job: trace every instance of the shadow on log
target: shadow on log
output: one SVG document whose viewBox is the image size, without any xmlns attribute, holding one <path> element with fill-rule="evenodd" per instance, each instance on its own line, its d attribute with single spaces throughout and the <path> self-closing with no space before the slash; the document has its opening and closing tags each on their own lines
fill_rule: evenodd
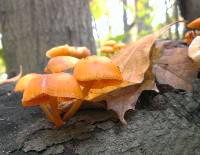
<svg viewBox="0 0 200 155">
<path fill-rule="evenodd" d="M 150 103 L 141 103 L 149 106 L 141 108 L 131 111 L 125 116 L 128 121 L 128 126 L 124 127 L 119 123 L 112 112 L 99 110 L 85 110 L 81 111 L 64 126 L 59 129 L 54 129 L 51 123 L 46 120 L 41 112 L 39 108 L 23 108 L 20 104 L 21 95 L 11 92 L 13 85 L 6 85 L 0 88 L 0 154 L 23 155 L 42 155 L 57 154 L 61 155 L 72 154 L 86 154 L 90 155 L 97 154 L 123 154 L 127 155 L 131 154 L 142 155 L 146 154 L 151 155 L 160 154 L 164 155 L 173 154 L 180 155 L 184 154 L 189 155 L 189 154 L 196 155 L 200 153 L 200 81 L 196 80 L 194 85 L 195 87 L 194 94 L 176 91 L 167 92 L 155 95 L 150 95 L 152 99 Z M 146 102 L 145 100 L 141 99 L 140 102 Z"/>
</svg>

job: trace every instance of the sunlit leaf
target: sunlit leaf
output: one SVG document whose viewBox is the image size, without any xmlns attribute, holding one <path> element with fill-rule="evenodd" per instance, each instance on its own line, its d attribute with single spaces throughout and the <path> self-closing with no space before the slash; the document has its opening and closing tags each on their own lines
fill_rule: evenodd
<svg viewBox="0 0 200 155">
<path fill-rule="evenodd" d="M 106 7 L 106 2 L 108 1 L 104 0 L 92 0 L 90 4 L 90 9 L 92 14 L 97 21 L 101 16 L 102 16 L 106 14 L 108 14 L 108 9 Z"/>
</svg>

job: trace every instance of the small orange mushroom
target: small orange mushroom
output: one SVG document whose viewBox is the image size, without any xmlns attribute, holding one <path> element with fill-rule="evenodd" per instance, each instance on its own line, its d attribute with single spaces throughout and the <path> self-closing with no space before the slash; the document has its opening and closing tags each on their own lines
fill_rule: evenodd
<svg viewBox="0 0 200 155">
<path fill-rule="evenodd" d="M 113 48 L 117 51 L 121 50 L 121 49 L 126 47 L 126 44 L 122 43 L 118 43 L 114 45 Z"/>
<path fill-rule="evenodd" d="M 110 40 L 106 41 L 103 45 L 104 46 L 112 46 L 116 44 L 117 42 L 114 40 Z"/>
<path fill-rule="evenodd" d="M 75 57 L 80 58 L 84 58 L 91 55 L 91 53 L 89 49 L 85 47 L 77 47 L 77 54 L 78 52 L 77 57 L 75 54 Z"/>
<path fill-rule="evenodd" d="M 92 81 L 97 80 L 109 79 L 123 81 L 121 73 L 118 67 L 113 63 L 112 63 L 111 59 L 108 58 L 104 56 L 89 56 L 88 58 L 82 59 L 75 65 L 73 74 L 76 79 L 80 82 Z"/>
<path fill-rule="evenodd" d="M 78 58 L 84 58 L 90 55 L 91 53 L 89 49 L 85 47 L 79 47 L 75 48 L 74 46 L 70 46 L 66 44 L 66 45 L 59 46 L 52 48 L 46 52 L 46 55 L 48 58 L 52 58 L 58 56 L 70 56 Z"/>
<path fill-rule="evenodd" d="M 37 76 L 39 75 L 36 73 L 31 73 L 29 74 L 28 74 L 19 79 L 19 80 L 16 85 L 14 91 L 17 92 L 22 92 L 27 88 L 28 84 L 30 81 L 32 79 Z"/>
<path fill-rule="evenodd" d="M 190 31 L 186 32 L 184 37 L 184 41 L 188 46 L 196 36 L 200 36 L 200 31 L 196 31 L 198 30 L 194 31 Z"/>
<path fill-rule="evenodd" d="M 53 118 L 53 122 L 55 123 L 56 127 L 60 127 L 63 123 L 62 118 L 61 120 L 60 113 L 58 107 L 58 102 L 62 97 L 62 99 L 67 101 L 73 99 L 82 99 L 82 94 L 81 89 L 75 78 L 71 75 L 67 73 L 56 73 L 52 74 L 47 74 L 38 76 L 32 79 L 29 83 L 28 87 L 25 89 L 22 100 L 23 106 L 33 106 L 40 105 L 48 103 L 51 106 Z"/>
<path fill-rule="evenodd" d="M 113 40 L 110 40 L 105 43 L 103 45 L 99 50 L 100 52 L 104 54 L 108 57 L 112 56 L 115 52 L 117 52 L 126 46 L 124 43 L 117 43 L 117 42 Z"/>
<path fill-rule="evenodd" d="M 190 29 L 200 29 L 200 17 L 198 18 L 197 18 L 189 23 L 188 25 L 187 23 L 187 27 Z"/>
<path fill-rule="evenodd" d="M 114 53 L 115 52 L 113 47 L 111 46 L 104 46 L 100 48 L 100 52 L 105 53 Z"/>
<path fill-rule="evenodd" d="M 195 36 L 195 31 L 189 31 L 187 32 L 186 32 L 184 37 L 184 41 L 188 46 L 190 44 L 195 37 L 196 35 Z"/>
<path fill-rule="evenodd" d="M 40 75 L 35 73 L 31 73 L 29 74 L 28 74 L 22 77 L 17 83 L 14 90 L 16 92 L 22 92 L 23 94 L 24 90 L 28 87 L 30 81 L 37 76 L 41 76 Z M 50 104 L 41 104 L 40 107 L 43 111 L 49 120 L 53 121 L 53 117 L 50 111 L 51 111 L 51 109 L 49 105 Z"/>
<path fill-rule="evenodd" d="M 199 65 L 200 63 L 200 36 L 198 36 L 194 39 L 193 40 L 190 45 L 188 49 L 188 55 L 193 61 Z"/>
<path fill-rule="evenodd" d="M 87 96 L 90 89 L 92 85 L 95 81 L 104 80 L 113 80 L 122 81 L 122 76 L 119 69 L 116 65 L 112 63 L 110 59 L 104 56 L 89 56 L 84 59 L 82 59 L 75 65 L 73 74 L 74 76 L 79 82 L 84 87 L 82 91 L 83 95 L 83 99 L 84 98 Z M 76 101 L 65 114 L 64 116 L 64 120 L 68 120 L 80 107 L 81 106 L 81 102 L 80 101 Z"/>
<path fill-rule="evenodd" d="M 123 81 L 123 79 L 120 71 L 118 67 L 113 63 L 112 63 L 111 59 L 108 58 L 104 56 L 90 56 L 86 58 L 81 60 L 75 65 L 74 72 L 74 76 L 79 82 L 81 84 L 84 86 L 83 95 L 86 97 L 88 95 L 89 89 L 95 87 L 95 85 L 101 83 L 102 87 L 105 83 L 111 85 L 115 85 Z"/>
<path fill-rule="evenodd" d="M 48 72 L 55 73 L 62 72 L 67 70 L 73 68 L 75 64 L 79 61 L 79 59 L 74 57 L 68 56 L 59 56 L 57 57 L 51 58 L 48 63 L 44 70 L 47 74 Z"/>
</svg>

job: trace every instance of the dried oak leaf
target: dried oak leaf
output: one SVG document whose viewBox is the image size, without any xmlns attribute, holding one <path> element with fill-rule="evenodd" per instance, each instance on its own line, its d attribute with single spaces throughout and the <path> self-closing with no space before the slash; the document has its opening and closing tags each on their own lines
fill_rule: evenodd
<svg viewBox="0 0 200 155">
<path fill-rule="evenodd" d="M 145 80 L 142 84 L 137 84 L 133 85 L 132 83 L 128 82 L 124 82 L 120 83 L 116 82 L 114 86 L 113 81 L 109 86 L 108 83 L 104 83 L 100 81 L 98 81 L 94 84 L 90 90 L 89 94 L 86 99 L 90 101 L 94 101 L 96 102 L 104 100 L 107 102 L 107 109 L 109 110 L 113 110 L 118 116 L 118 117 L 122 123 L 126 125 L 127 124 L 124 118 L 124 116 L 125 112 L 131 109 L 134 110 L 137 102 L 138 97 L 139 97 L 143 90 L 153 90 L 157 91 L 157 88 L 155 83 L 153 79 L 147 79 L 149 80 Z"/>
<path fill-rule="evenodd" d="M 157 90 L 155 82 L 151 80 L 145 80 L 142 84 L 138 84 L 130 86 L 126 88 L 121 89 L 120 91 L 116 91 L 112 92 L 113 93 L 108 96 L 107 96 L 105 100 L 106 100 L 107 104 L 107 109 L 113 110 L 118 116 L 118 117 L 123 124 L 126 125 L 127 123 L 125 119 L 124 120 L 124 116 L 126 112 L 126 111 L 131 110 L 129 109 L 135 110 L 135 106 L 140 95 L 144 90 Z"/>
<path fill-rule="evenodd" d="M 197 77 L 198 71 L 198 67 L 188 56 L 188 49 L 185 45 L 185 47 L 174 47 L 172 46 L 171 48 L 165 49 L 162 50 L 162 55 L 160 58 L 153 67 L 153 71 L 156 77 L 157 81 L 161 84 L 167 84 L 177 89 L 181 89 L 190 92 L 192 91 L 192 81 Z"/>
<path fill-rule="evenodd" d="M 22 66 L 20 66 L 20 70 L 18 74 L 18 75 L 15 76 L 11 78 L 1 81 L 0 80 L 0 85 L 6 84 L 18 81 L 21 77 L 22 75 Z"/>
<path fill-rule="evenodd" d="M 122 49 L 121 52 L 120 52 L 112 57 L 113 62 L 119 66 L 123 76 L 124 80 L 134 83 L 141 83 L 144 79 L 144 75 L 149 68 L 151 64 L 151 59 L 150 59 L 152 48 L 157 38 L 162 34 L 168 30 L 169 30 L 170 27 L 176 23 L 177 22 L 175 22 L 164 27 L 158 31 L 143 37 L 137 41 L 129 44 L 126 48 Z"/>
<path fill-rule="evenodd" d="M 102 86 L 97 84 L 89 91 L 88 100 L 107 100 L 107 108 L 116 112 L 120 120 L 123 124 L 127 124 L 124 118 L 124 113 L 130 109 L 135 109 L 135 105 L 140 94 L 145 90 L 157 90 L 154 80 L 154 76 L 152 72 L 152 61 L 160 54 L 151 50 L 155 42 L 158 37 L 169 29 L 174 23 L 173 23 L 152 34 L 146 36 L 135 42 L 130 44 L 119 53 L 112 58 L 113 62 L 119 66 L 123 77 L 125 82 L 114 85 L 108 86 L 103 86 L 101 88 L 97 86 Z"/>
</svg>

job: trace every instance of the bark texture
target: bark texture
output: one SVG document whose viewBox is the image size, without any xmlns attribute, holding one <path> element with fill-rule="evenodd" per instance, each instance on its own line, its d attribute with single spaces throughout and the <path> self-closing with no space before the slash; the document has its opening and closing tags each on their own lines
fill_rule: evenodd
<svg viewBox="0 0 200 155">
<path fill-rule="evenodd" d="M 6 62 L 8 71 L 19 69 L 18 68 L 21 63 L 25 72 L 41 72 L 46 64 L 47 60 L 45 57 L 45 51 L 54 46 L 69 43 L 67 44 L 78 46 L 84 45 L 91 49 L 91 51 L 95 52 L 95 44 L 92 32 L 91 15 L 89 9 L 89 0 L 0 0 L 2 5 L 0 7 L 1 20 L 0 21 L 2 29 L 3 38 L 2 39 Z"/>
<path fill-rule="evenodd" d="M 126 117 L 128 121 L 128 127 L 123 127 L 111 112 L 98 110 L 87 110 L 79 112 L 73 119 L 60 129 L 54 129 L 50 123 L 44 118 L 40 110 L 36 108 L 22 108 L 19 103 L 20 103 L 21 95 L 10 92 L 12 85 L 6 85 L 1 88 L 0 107 L 0 154 L 10 153 L 12 155 L 42 155 L 57 154 L 61 155 L 72 154 L 94 155 L 98 154 L 105 155 L 114 155 L 118 154 L 133 155 L 155 155 L 159 154 L 166 155 L 172 154 L 173 155 L 200 155 L 200 92 L 200 81 L 196 79 L 194 93 L 188 93 L 176 91 L 166 92 L 162 94 L 158 94 L 151 100 L 147 97 L 145 101 L 145 95 L 144 93 L 140 99 L 143 108 L 138 109 L 134 112 L 129 112 Z M 146 92 L 146 97 L 149 96 L 149 92 Z M 147 100 L 152 102 L 147 104 Z"/>
<path fill-rule="evenodd" d="M 177 0 L 181 11 L 181 15 L 183 16 L 185 20 L 190 21 L 200 16 L 200 1 L 198 0 Z"/>
</svg>

